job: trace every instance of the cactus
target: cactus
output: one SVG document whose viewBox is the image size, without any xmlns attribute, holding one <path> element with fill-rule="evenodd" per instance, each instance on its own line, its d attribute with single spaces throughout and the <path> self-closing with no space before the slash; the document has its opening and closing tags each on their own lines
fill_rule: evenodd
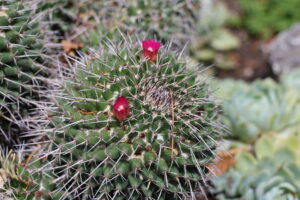
<svg viewBox="0 0 300 200">
<path fill-rule="evenodd" d="M 174 1 L 170 0 L 164 1 L 155 1 L 131 0 L 127 5 L 126 11 L 127 15 L 122 17 L 125 19 L 123 21 L 124 25 L 120 25 L 128 28 L 127 32 L 131 32 L 146 33 L 150 37 L 156 38 L 163 41 L 167 41 L 173 39 L 177 39 L 173 42 L 187 42 L 190 38 L 186 35 L 191 32 L 193 25 L 195 21 L 195 10 L 200 9 L 200 1 L 190 1 L 190 2 L 179 0 Z"/>
<path fill-rule="evenodd" d="M 24 168 L 25 164 L 29 161 L 33 154 L 29 155 L 25 160 L 24 153 L 25 152 L 19 151 L 15 153 L 11 150 L 4 156 L 0 155 L 0 199 L 10 200 L 15 199 L 24 199 L 37 200 L 33 197 L 38 197 L 38 192 L 29 192 L 34 189 L 34 185 L 30 181 L 28 171 Z"/>
<path fill-rule="evenodd" d="M 121 0 L 85 0 L 87 1 L 58 0 L 44 1 L 44 8 L 50 12 L 56 28 L 60 31 L 66 31 L 68 36 L 73 34 L 77 35 L 82 33 L 82 29 L 94 27 L 103 29 L 105 33 L 110 33 L 114 34 L 118 29 L 125 33 L 134 34 L 136 33 L 146 35 L 151 38 L 156 38 L 162 41 L 168 41 L 172 39 L 177 43 L 183 46 L 190 38 L 186 34 L 191 32 L 195 18 L 195 10 L 199 9 L 201 1 L 197 0 L 190 1 L 178 0 L 155 1 L 145 0 L 131 0 L 127 1 Z M 72 22 L 77 26 L 71 26 L 67 23 L 61 21 L 67 21 Z"/>
<path fill-rule="evenodd" d="M 162 41 L 168 41 L 174 38 L 174 42 L 178 42 L 180 40 L 186 42 L 191 39 L 184 35 L 191 32 L 195 19 L 195 10 L 200 9 L 200 1 L 198 0 L 189 1 L 179 0 L 154 1 L 146 0 L 133 0 L 125 1 L 111 0 L 106 2 L 104 1 L 99 1 L 91 0 L 87 3 L 87 6 L 81 6 L 89 11 L 93 10 L 96 16 L 95 21 L 101 23 L 108 29 L 114 31 L 116 27 L 123 31 L 123 32 L 144 34 L 151 38 L 156 38 Z M 85 12 L 82 8 L 79 12 Z"/>
<path fill-rule="evenodd" d="M 215 156 L 214 150 L 221 131 L 216 120 L 218 113 L 218 107 L 212 100 L 209 92 L 206 83 L 197 81 L 197 72 L 186 70 L 186 64 L 166 49 L 155 55 L 151 53 L 158 51 L 159 45 L 154 41 L 144 42 L 144 49 L 142 54 L 140 44 L 123 39 L 119 44 L 113 45 L 108 42 L 100 47 L 101 51 L 83 58 L 74 69 L 75 73 L 74 77 L 65 81 L 65 91 L 57 97 L 61 109 L 52 120 L 57 130 L 48 134 L 51 142 L 41 158 L 46 160 L 28 163 L 41 167 L 34 170 L 36 175 L 34 179 L 39 191 L 45 198 L 58 199 L 177 199 L 195 198 L 195 191 L 206 182 L 207 165 Z"/>
<path fill-rule="evenodd" d="M 46 122 L 44 113 L 42 109 L 46 105 L 43 101 L 43 92 L 46 88 L 45 80 L 48 74 L 44 65 L 45 61 L 43 57 L 43 40 L 39 31 L 39 23 L 41 19 L 36 18 L 35 11 L 37 4 L 33 1 L 4 0 L 0 2 L 0 93 L 0 145 L 2 153 L 6 154 L 10 149 L 31 148 L 33 139 L 40 137 L 41 133 L 39 131 Z"/>
<path fill-rule="evenodd" d="M 50 34 L 54 34 L 54 39 L 63 39 L 65 36 L 66 32 L 70 31 L 73 27 L 73 22 L 75 22 L 77 13 L 77 9 L 74 7 L 75 1 L 69 0 L 49 0 L 45 1 L 41 1 L 37 12 L 42 13 L 48 21 L 47 25 L 48 25 L 47 29 L 54 31 Z M 78 1 L 76 4 L 80 3 Z"/>
<path fill-rule="evenodd" d="M 214 178 L 213 182 L 214 188 L 211 189 L 215 195 L 217 200 L 235 200 L 239 199 L 256 200 L 280 200 L 285 199 L 298 200 L 300 197 L 300 184 L 298 178 L 300 175 L 300 161 L 299 163 L 300 154 L 299 150 L 300 140 L 299 134 L 294 135 L 286 138 L 279 135 L 275 136 L 264 136 L 257 141 L 254 147 L 253 151 L 254 155 L 248 152 L 242 152 L 236 156 L 236 165 L 228 171 L 224 176 Z"/>
</svg>

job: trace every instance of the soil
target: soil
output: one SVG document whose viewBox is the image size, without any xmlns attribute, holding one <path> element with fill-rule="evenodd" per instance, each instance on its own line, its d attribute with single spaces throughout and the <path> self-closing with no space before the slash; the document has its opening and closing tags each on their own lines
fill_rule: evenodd
<svg viewBox="0 0 300 200">
<path fill-rule="evenodd" d="M 235 68 L 231 70 L 227 70 L 217 69 L 216 75 L 221 78 L 228 78 L 241 79 L 247 81 L 252 81 L 256 79 L 269 77 L 277 79 L 273 72 L 271 67 L 268 62 L 267 55 L 263 52 L 262 48 L 266 43 L 258 38 L 254 38 L 249 35 L 246 30 L 240 29 L 235 29 L 229 28 L 230 31 L 240 39 L 241 43 L 241 47 L 238 49 L 229 53 L 230 54 L 227 55 L 231 57 L 235 64 Z M 242 12 L 236 0 L 219 0 L 226 4 L 229 10 L 236 15 L 242 15 Z"/>
</svg>

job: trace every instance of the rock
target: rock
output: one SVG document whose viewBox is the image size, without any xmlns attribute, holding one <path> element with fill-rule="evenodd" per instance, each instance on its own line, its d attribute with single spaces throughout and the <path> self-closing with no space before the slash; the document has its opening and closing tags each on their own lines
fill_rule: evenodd
<svg viewBox="0 0 300 200">
<path fill-rule="evenodd" d="M 278 75 L 284 73 L 288 72 L 295 68 L 300 67 L 300 23 L 297 23 L 287 30 L 284 31 L 279 34 L 273 40 L 267 47 L 266 49 L 269 55 L 269 62 L 271 63 L 274 73 Z"/>
</svg>

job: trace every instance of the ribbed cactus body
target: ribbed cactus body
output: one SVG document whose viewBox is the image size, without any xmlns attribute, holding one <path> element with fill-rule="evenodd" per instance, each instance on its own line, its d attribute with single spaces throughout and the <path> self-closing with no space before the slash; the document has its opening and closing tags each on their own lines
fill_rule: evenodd
<svg viewBox="0 0 300 200">
<path fill-rule="evenodd" d="M 15 0 L 7 1 L 5 0 L 0 2 L 0 140 L 0 144 L 3 151 L 20 148 L 20 144 L 24 143 L 34 137 L 35 133 L 30 131 L 37 128 L 41 121 L 41 111 L 37 109 L 41 99 L 41 91 L 45 89 L 44 77 L 48 77 L 43 65 L 45 61 L 42 56 L 43 49 L 43 45 L 41 37 L 39 33 L 39 19 L 34 19 L 34 11 L 36 4 L 32 1 L 19 1 Z"/>
<path fill-rule="evenodd" d="M 82 1 L 70 0 L 49 0 L 43 2 L 43 10 L 48 10 L 50 14 L 50 19 L 52 22 L 54 29 L 62 32 L 64 30 L 66 35 L 73 34 L 77 35 L 81 34 L 83 29 L 96 27 L 104 31 L 105 33 L 114 34 L 118 29 L 125 33 L 133 35 L 137 33 L 148 36 L 150 38 L 155 38 L 164 41 L 172 41 L 182 45 L 191 39 L 185 35 L 192 33 L 196 19 L 196 14 L 200 8 L 200 1 L 198 0 L 187 1 L 183 0 L 168 0 L 162 1 L 140 0 L 86 0 Z"/>
<path fill-rule="evenodd" d="M 146 34 L 150 37 L 154 37 L 164 41 L 174 39 L 174 42 L 186 42 L 190 39 L 186 35 L 191 35 L 193 27 L 196 19 L 195 18 L 196 11 L 200 8 L 200 1 L 196 0 L 195 1 L 169 0 L 164 1 L 136 0 L 131 0 L 125 3 L 127 9 L 123 9 L 123 13 L 127 14 L 122 16 L 120 21 L 124 24 L 119 24 L 119 26 L 123 28 L 127 31 L 133 33 L 137 33 L 135 32 Z"/>
<path fill-rule="evenodd" d="M 39 5 L 38 11 L 39 13 L 43 13 L 46 17 L 48 21 L 48 26 L 47 28 L 52 31 L 52 35 L 53 33 L 57 38 L 54 39 L 63 39 L 59 37 L 64 36 L 65 32 L 70 31 L 71 28 L 72 30 L 72 24 L 76 19 L 76 17 L 78 13 L 76 8 L 74 7 L 78 4 L 80 4 L 80 1 L 68 0 L 49 0 L 45 1 L 41 1 Z"/>
<path fill-rule="evenodd" d="M 50 196 L 54 199 L 173 199 L 195 198 L 195 192 L 206 179 L 205 175 L 207 171 L 205 165 L 214 158 L 215 139 L 219 137 L 219 129 L 214 121 L 217 114 L 217 106 L 211 101 L 205 82 L 195 80 L 198 74 L 186 70 L 186 64 L 178 60 L 175 55 L 165 52 L 153 62 L 143 57 L 140 44 L 130 44 L 123 42 L 114 46 L 102 46 L 99 54 L 84 58 L 79 66 L 75 67 L 75 76 L 65 81 L 65 89 L 63 93 L 57 96 L 61 111 L 52 119 L 57 131 L 49 134 L 51 142 L 48 152 L 44 156 L 48 158 L 46 165 L 40 168 L 44 178 L 41 182 L 36 180 L 44 196 Z M 123 115 L 115 115 L 123 109 L 127 109 Z"/>
</svg>

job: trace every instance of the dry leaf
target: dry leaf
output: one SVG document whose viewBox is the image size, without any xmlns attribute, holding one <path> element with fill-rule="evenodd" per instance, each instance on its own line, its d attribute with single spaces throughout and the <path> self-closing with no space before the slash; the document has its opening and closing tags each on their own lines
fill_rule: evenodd
<svg viewBox="0 0 300 200">
<path fill-rule="evenodd" d="M 7 173 L 4 169 L 0 169 L 0 189 L 5 189 L 4 186 L 8 180 L 9 179 Z"/>
<path fill-rule="evenodd" d="M 228 151 L 224 152 L 220 152 L 219 151 L 218 156 L 214 161 L 214 163 L 210 164 L 209 163 L 206 167 L 210 170 L 211 173 L 209 174 L 212 176 L 216 175 L 217 176 L 221 176 L 231 168 L 235 163 L 235 158 L 236 154 L 242 151 L 248 151 L 251 149 L 245 148 L 240 148 L 238 149 L 232 149 Z"/>
<path fill-rule="evenodd" d="M 7 13 L 3 11 L 0 11 L 0 16 L 8 17 Z"/>
<path fill-rule="evenodd" d="M 73 43 L 70 41 L 66 40 L 62 40 L 61 44 L 62 46 L 62 47 L 67 54 L 71 56 L 74 56 L 75 54 L 74 50 L 76 50 L 83 47 L 85 45 L 81 44 Z"/>
<path fill-rule="evenodd" d="M 79 14 L 80 19 L 81 19 L 86 22 L 87 20 L 88 22 L 88 19 L 95 15 L 94 11 L 86 11 L 88 12 L 83 12 Z"/>
<path fill-rule="evenodd" d="M 229 153 L 218 153 L 218 158 L 214 160 L 214 163 L 210 164 L 207 166 L 210 170 L 212 174 L 218 176 L 222 176 L 230 167 L 234 165 L 235 161 L 234 160 L 234 155 L 232 155 Z"/>
</svg>

